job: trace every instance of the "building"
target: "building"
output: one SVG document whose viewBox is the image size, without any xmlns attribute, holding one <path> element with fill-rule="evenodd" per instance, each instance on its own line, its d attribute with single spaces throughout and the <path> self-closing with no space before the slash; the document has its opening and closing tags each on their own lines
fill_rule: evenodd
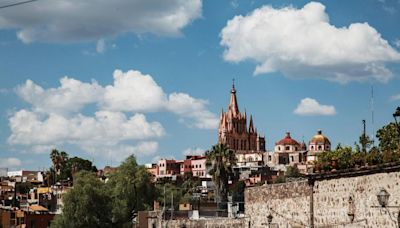
<svg viewBox="0 0 400 228">
<path fill-rule="evenodd" d="M 157 162 L 158 169 L 158 173 L 157 178 L 168 177 L 177 176 L 175 175 L 180 175 L 180 170 L 181 164 L 175 160 L 173 159 L 162 159 Z"/>
<path fill-rule="evenodd" d="M 239 110 L 236 94 L 236 90 L 234 84 L 232 85 L 230 101 L 227 112 L 222 111 L 220 117 L 220 121 L 218 131 L 218 143 L 222 144 L 226 144 L 230 149 L 237 151 L 265 151 L 265 137 L 258 136 L 257 130 L 254 126 L 252 116 L 250 116 L 249 126 L 247 126 L 247 116 L 246 112 L 242 114 Z"/>
<path fill-rule="evenodd" d="M 310 161 L 316 161 L 318 155 L 325 151 L 330 151 L 331 149 L 331 145 L 330 141 L 327 137 L 323 135 L 321 130 L 318 130 L 316 135 L 313 136 L 309 142 L 308 149 L 308 156 L 307 160 Z"/>
<path fill-rule="evenodd" d="M 265 155 L 266 157 L 266 164 L 271 167 L 275 170 L 286 171 L 286 166 L 297 166 L 301 164 L 305 164 L 307 160 L 307 148 L 304 142 L 300 143 L 291 137 L 290 132 L 286 132 L 286 136 L 277 142 L 275 144 L 274 151 L 267 152 Z M 306 170 L 302 171 L 306 173 Z M 306 169 L 307 167 L 302 168 Z"/>
</svg>

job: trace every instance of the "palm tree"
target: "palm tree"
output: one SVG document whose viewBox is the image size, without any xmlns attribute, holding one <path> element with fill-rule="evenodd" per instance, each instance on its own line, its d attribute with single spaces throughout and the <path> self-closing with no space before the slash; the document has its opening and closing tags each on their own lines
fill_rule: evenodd
<svg viewBox="0 0 400 228">
<path fill-rule="evenodd" d="M 207 160 L 207 166 L 209 170 L 209 174 L 213 176 L 212 177 L 216 190 L 214 194 L 216 199 L 218 203 L 223 202 L 227 202 L 228 198 L 228 183 L 229 179 L 233 176 L 233 166 L 236 162 L 236 157 L 233 150 L 229 149 L 225 144 L 218 144 L 213 146 L 211 150 L 206 152 Z"/>
</svg>

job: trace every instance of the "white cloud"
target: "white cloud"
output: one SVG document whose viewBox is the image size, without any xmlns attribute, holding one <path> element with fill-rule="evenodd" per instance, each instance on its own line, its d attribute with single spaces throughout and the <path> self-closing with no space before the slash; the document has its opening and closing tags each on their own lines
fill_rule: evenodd
<svg viewBox="0 0 400 228">
<path fill-rule="evenodd" d="M 8 158 L 0 158 L 0 168 L 13 168 L 21 166 L 22 163 L 20 159 L 12 157 Z"/>
<path fill-rule="evenodd" d="M 90 153 L 98 153 L 108 156 L 135 154 L 152 154 L 158 149 L 157 139 L 166 134 L 163 126 L 157 121 L 149 122 L 143 113 L 150 112 L 170 112 L 176 114 L 187 126 L 205 129 L 214 129 L 217 125 L 217 117 L 207 109 L 207 100 L 196 99 L 187 94 L 174 92 L 169 95 L 156 83 L 150 75 L 145 75 L 138 71 L 123 72 L 117 69 L 114 73 L 114 83 L 103 87 L 94 81 L 87 83 L 67 77 L 61 78 L 59 87 L 45 89 L 28 79 L 23 85 L 17 86 L 16 93 L 32 107 L 10 113 L 9 122 L 11 133 L 7 142 L 12 145 L 21 145 L 27 147 L 26 151 L 31 151 L 37 153 L 47 153 L 54 148 L 66 145 L 72 145 Z M 90 114 L 94 106 L 95 110 Z M 80 113 L 84 110 L 85 114 Z"/>
<path fill-rule="evenodd" d="M 257 9 L 245 16 L 234 16 L 221 31 L 221 45 L 225 47 L 224 57 L 225 61 L 237 62 L 248 60 L 255 60 L 257 64 L 254 74 L 268 73 L 280 71 L 286 76 L 294 78 L 318 78 L 345 83 L 351 81 L 364 81 L 370 79 L 386 82 L 393 77 L 392 72 L 385 67 L 386 62 L 400 62 L 400 54 L 388 44 L 375 29 L 366 23 L 354 23 L 346 27 L 336 27 L 329 23 L 329 17 L 325 11 L 325 6 L 320 3 L 310 2 L 301 9 L 290 7 L 278 9 L 266 6 Z"/>
<path fill-rule="evenodd" d="M 218 120 L 215 114 L 210 112 L 206 109 L 207 101 L 199 99 L 195 99 L 187 94 L 183 93 L 171 93 L 168 99 L 169 101 L 167 106 L 170 111 L 175 113 L 181 116 L 183 122 L 184 122 L 190 126 L 203 129 L 215 129 L 218 124 Z"/>
<path fill-rule="evenodd" d="M 70 0 L 43 0 L 33 3 L 10 8 L 3 10 L 0 16 L 0 29 L 18 29 L 17 35 L 19 39 L 26 43 L 38 41 L 65 42 L 88 40 L 96 40 L 121 34 L 131 32 L 138 34 L 151 33 L 159 35 L 174 36 L 180 35 L 182 29 L 196 19 L 201 17 L 202 5 L 202 0 L 173 0 L 169 1 L 147 0 L 116 0 L 112 1 L 104 0 L 80 1 Z"/>
<path fill-rule="evenodd" d="M 153 79 L 150 75 L 145 75 L 138 71 L 134 71 L 132 70 L 125 73 L 119 70 L 115 70 L 113 75 L 114 79 L 114 84 L 105 87 L 105 94 L 102 103 L 103 108 L 109 110 L 141 112 L 157 111 L 164 108 L 167 101 L 167 99 L 162 89 Z"/>
<path fill-rule="evenodd" d="M 305 98 L 300 101 L 300 102 L 294 112 L 296 114 L 304 116 L 309 116 L 324 115 L 326 116 L 331 115 L 335 115 L 336 113 L 335 107 L 331 105 L 322 105 L 318 103 L 319 102 L 314 99 L 310 98 Z"/>
<path fill-rule="evenodd" d="M 182 154 L 186 156 L 187 155 L 204 155 L 205 151 L 204 149 L 197 147 L 193 147 L 195 148 L 188 148 L 183 151 Z"/>
<path fill-rule="evenodd" d="M 10 128 L 12 133 L 8 139 L 8 143 L 15 144 L 36 145 L 59 144 L 67 142 L 70 143 L 78 143 L 83 142 L 92 143 L 109 144 L 113 145 L 125 140 L 139 140 L 156 137 L 164 136 L 164 130 L 160 123 L 156 122 L 148 122 L 143 114 L 135 114 L 128 119 L 124 113 L 107 111 L 97 111 L 94 116 L 90 117 L 79 114 L 70 118 L 56 114 L 42 115 L 29 111 L 23 109 L 15 113 L 10 119 Z"/>
<path fill-rule="evenodd" d="M 400 39 L 397 39 L 394 41 L 394 45 L 398 48 L 400 48 Z"/>
<path fill-rule="evenodd" d="M 62 113 L 77 112 L 81 110 L 85 105 L 97 102 L 103 96 L 104 90 L 97 82 L 93 81 L 90 83 L 84 83 L 78 80 L 66 77 L 60 78 L 60 87 L 56 88 L 44 89 L 30 80 L 28 80 L 22 85 L 18 86 L 16 90 L 18 95 L 27 102 L 32 105 L 34 111 L 38 112 L 53 113 Z"/>
<path fill-rule="evenodd" d="M 100 54 L 105 52 L 106 50 L 106 44 L 104 39 L 99 39 L 96 44 L 96 52 Z"/>
<path fill-rule="evenodd" d="M 395 94 L 397 95 L 393 95 L 391 98 L 392 101 L 395 101 L 400 100 L 400 94 Z"/>
<path fill-rule="evenodd" d="M 175 92 L 168 95 L 162 89 L 153 79 L 150 75 L 145 75 L 138 71 L 129 71 L 125 73 L 121 71 L 117 70 L 114 73 L 114 85 L 112 85 L 105 87 L 106 92 L 102 104 L 103 109 L 118 111 L 147 112 L 152 112 L 166 110 L 176 114 L 180 117 L 183 122 L 189 126 L 204 129 L 216 129 L 218 121 L 216 115 L 207 110 L 207 101 L 200 99 L 196 99 L 185 93 L 177 93 Z"/>
<path fill-rule="evenodd" d="M 93 117 L 90 117 L 79 114 L 72 117 L 67 117 L 56 114 L 40 114 L 25 110 L 20 110 L 13 115 L 9 120 L 11 134 L 8 139 L 8 143 L 12 145 L 20 145 L 31 146 L 33 152 L 48 152 L 50 148 L 55 148 L 55 145 L 63 145 L 68 144 L 77 146 L 93 153 L 100 153 L 104 152 L 108 149 L 116 149 L 113 154 L 126 154 L 127 151 L 141 153 L 150 152 L 148 144 L 144 144 L 143 140 L 159 138 L 165 134 L 165 130 L 159 122 L 148 122 L 143 114 L 136 114 L 128 118 L 124 113 L 107 111 L 97 111 Z M 128 146 L 120 147 L 126 142 L 132 142 L 138 144 L 135 146 Z M 156 148 L 153 143 L 151 148 Z"/>
</svg>

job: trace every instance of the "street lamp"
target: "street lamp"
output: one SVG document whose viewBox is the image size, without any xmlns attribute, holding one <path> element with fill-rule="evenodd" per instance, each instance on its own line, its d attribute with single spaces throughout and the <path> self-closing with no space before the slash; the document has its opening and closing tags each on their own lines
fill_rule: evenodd
<svg viewBox="0 0 400 228">
<path fill-rule="evenodd" d="M 273 217 L 272 214 L 270 214 L 267 216 L 267 221 L 269 226 L 270 225 L 272 221 Z"/>
<path fill-rule="evenodd" d="M 376 196 L 377 196 L 378 204 L 379 202 L 380 207 L 385 208 L 388 210 L 388 208 L 400 208 L 400 206 L 392 206 L 388 205 L 390 194 L 385 190 L 387 189 L 381 188 L 379 192 L 378 192 Z M 398 212 L 397 221 L 390 217 L 393 221 L 397 222 L 399 228 L 400 228 L 400 211 Z M 374 207 L 378 207 L 376 206 L 371 206 Z M 390 214 L 389 210 L 388 213 Z M 400 111 L 400 109 L 397 110 Z"/>
<path fill-rule="evenodd" d="M 377 195 L 376 194 L 378 201 L 378 202 L 381 207 L 385 207 L 387 206 L 390 195 L 384 188 L 381 188 Z"/>
<path fill-rule="evenodd" d="M 399 139 L 400 141 L 400 128 L 399 123 L 400 119 L 398 122 L 398 118 L 400 118 L 400 107 L 397 107 L 396 111 L 393 113 L 393 116 L 395 120 L 395 122 L 397 129 Z"/>
</svg>

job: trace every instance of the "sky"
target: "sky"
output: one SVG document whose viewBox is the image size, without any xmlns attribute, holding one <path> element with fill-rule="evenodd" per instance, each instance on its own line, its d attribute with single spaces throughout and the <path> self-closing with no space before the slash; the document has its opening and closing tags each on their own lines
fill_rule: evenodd
<svg viewBox="0 0 400 228">
<path fill-rule="evenodd" d="M 47 169 L 50 165 L 49 154 L 53 148 L 93 161 L 99 168 L 109 165 L 116 166 L 130 154 L 135 154 L 140 163 L 154 162 L 161 158 L 183 159 L 186 154 L 201 153 L 217 143 L 217 130 L 220 111 L 227 108 L 233 78 L 237 92 L 239 109 L 252 115 L 258 132 L 266 137 L 267 149 L 272 150 L 275 142 L 284 137 L 288 130 L 296 140 L 308 142 L 320 128 L 333 144 L 354 145 L 362 131 L 362 119 L 366 120 L 368 134 L 372 136 L 376 130 L 393 120 L 392 115 L 400 100 L 400 0 L 366 0 L 309 2 L 300 0 L 292 1 L 233 0 L 229 1 L 173 0 L 117 0 L 113 1 L 41 0 L 6 8 L 1 8 L 18 0 L 3 0 L 0 6 L 0 166 L 11 169 Z M 372 121 L 372 106 L 374 111 L 374 121 Z M 374 95 L 371 103 L 372 86 Z"/>
</svg>

